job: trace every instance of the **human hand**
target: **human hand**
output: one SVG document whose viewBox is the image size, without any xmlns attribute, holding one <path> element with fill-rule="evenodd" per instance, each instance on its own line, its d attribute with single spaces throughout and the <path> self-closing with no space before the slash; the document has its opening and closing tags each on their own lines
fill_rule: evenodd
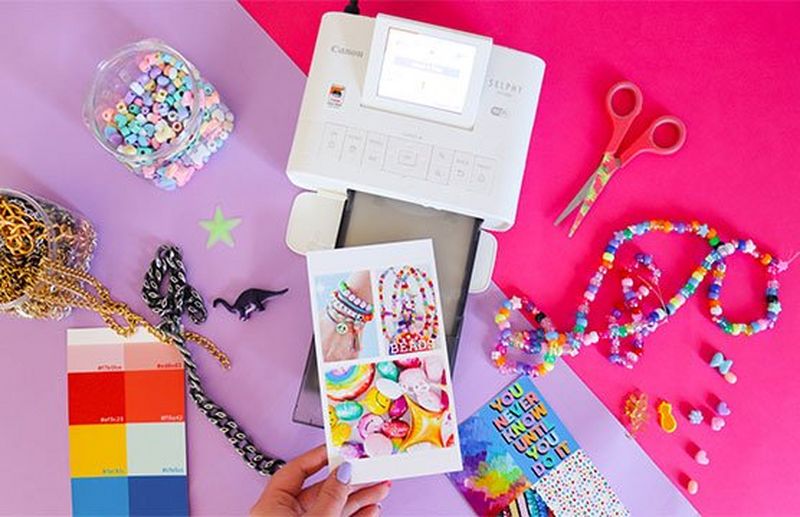
<svg viewBox="0 0 800 517">
<path fill-rule="evenodd" d="M 340 335 L 336 330 L 336 325 L 331 321 L 323 310 L 319 317 L 322 342 L 323 357 L 326 362 L 330 362 L 357 359 L 361 348 L 354 347 L 354 338 L 353 333 L 349 332 Z"/>
<path fill-rule="evenodd" d="M 388 494 L 392 482 L 387 481 L 367 486 L 350 486 L 351 468 L 350 463 L 344 463 L 330 473 L 327 479 L 303 488 L 306 479 L 323 468 L 327 463 L 327 454 L 324 446 L 319 446 L 289 462 L 274 475 L 251 511 L 252 516 L 270 516 L 285 517 L 307 515 L 312 516 L 377 517 L 380 512 L 379 504 Z"/>
</svg>

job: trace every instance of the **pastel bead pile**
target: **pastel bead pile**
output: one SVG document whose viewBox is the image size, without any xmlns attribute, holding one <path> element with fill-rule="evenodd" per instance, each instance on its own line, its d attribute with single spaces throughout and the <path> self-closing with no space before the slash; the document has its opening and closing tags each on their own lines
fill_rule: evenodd
<svg viewBox="0 0 800 517">
<path fill-rule="evenodd" d="M 100 115 L 104 123 L 103 137 L 117 152 L 123 161 L 130 164 L 136 173 L 150 180 L 159 187 L 168 190 L 185 185 L 197 170 L 203 167 L 212 155 L 221 148 L 233 129 L 234 115 L 220 100 L 219 95 L 212 85 L 200 79 L 196 85 L 189 65 L 175 55 L 165 52 L 154 52 L 145 55 L 137 64 L 141 74 L 130 83 L 126 94 L 113 105 L 103 110 Z M 157 153 L 163 148 L 169 148 L 173 152 Z"/>
</svg>

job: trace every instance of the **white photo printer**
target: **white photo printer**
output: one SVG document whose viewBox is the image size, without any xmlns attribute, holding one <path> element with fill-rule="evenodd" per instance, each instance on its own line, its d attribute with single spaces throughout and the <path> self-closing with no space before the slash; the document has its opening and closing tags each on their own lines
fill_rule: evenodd
<svg viewBox="0 0 800 517">
<path fill-rule="evenodd" d="M 372 18 L 342 13 L 327 13 L 322 19 L 287 167 L 288 178 L 306 191 L 295 198 L 287 229 L 286 244 L 295 252 L 423 238 L 433 238 L 444 305 L 444 316 L 451 361 L 455 358 L 460 324 L 467 292 L 485 290 L 490 282 L 496 254 L 496 240 L 486 230 L 505 231 L 514 224 L 530 139 L 544 73 L 544 62 L 535 56 L 492 44 L 493 39 L 385 15 Z M 295 420 L 322 425 L 313 346 L 295 414 Z"/>
</svg>

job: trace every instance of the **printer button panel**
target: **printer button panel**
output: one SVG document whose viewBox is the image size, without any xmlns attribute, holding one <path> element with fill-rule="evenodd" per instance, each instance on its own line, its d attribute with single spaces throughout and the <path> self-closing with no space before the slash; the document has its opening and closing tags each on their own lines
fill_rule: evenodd
<svg viewBox="0 0 800 517">
<path fill-rule="evenodd" d="M 430 145 L 407 139 L 335 124 L 327 123 L 323 133 L 320 152 L 320 159 L 340 164 L 343 171 L 377 173 L 384 172 L 417 179 L 444 186 L 450 186 L 459 190 L 488 195 L 491 193 L 497 167 L 497 160 L 460 151 Z"/>
</svg>

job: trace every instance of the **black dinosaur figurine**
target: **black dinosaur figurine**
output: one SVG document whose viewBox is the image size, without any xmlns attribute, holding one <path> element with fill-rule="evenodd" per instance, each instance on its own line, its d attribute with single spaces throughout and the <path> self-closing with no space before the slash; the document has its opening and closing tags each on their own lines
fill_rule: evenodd
<svg viewBox="0 0 800 517">
<path fill-rule="evenodd" d="M 229 312 L 238 314 L 241 321 L 245 321 L 249 319 L 252 313 L 264 311 L 266 304 L 270 298 L 288 293 L 288 288 L 278 291 L 264 290 L 256 288 L 245 289 L 237 298 L 232 305 L 222 298 L 218 298 L 213 301 L 213 306 L 223 305 Z"/>
</svg>

